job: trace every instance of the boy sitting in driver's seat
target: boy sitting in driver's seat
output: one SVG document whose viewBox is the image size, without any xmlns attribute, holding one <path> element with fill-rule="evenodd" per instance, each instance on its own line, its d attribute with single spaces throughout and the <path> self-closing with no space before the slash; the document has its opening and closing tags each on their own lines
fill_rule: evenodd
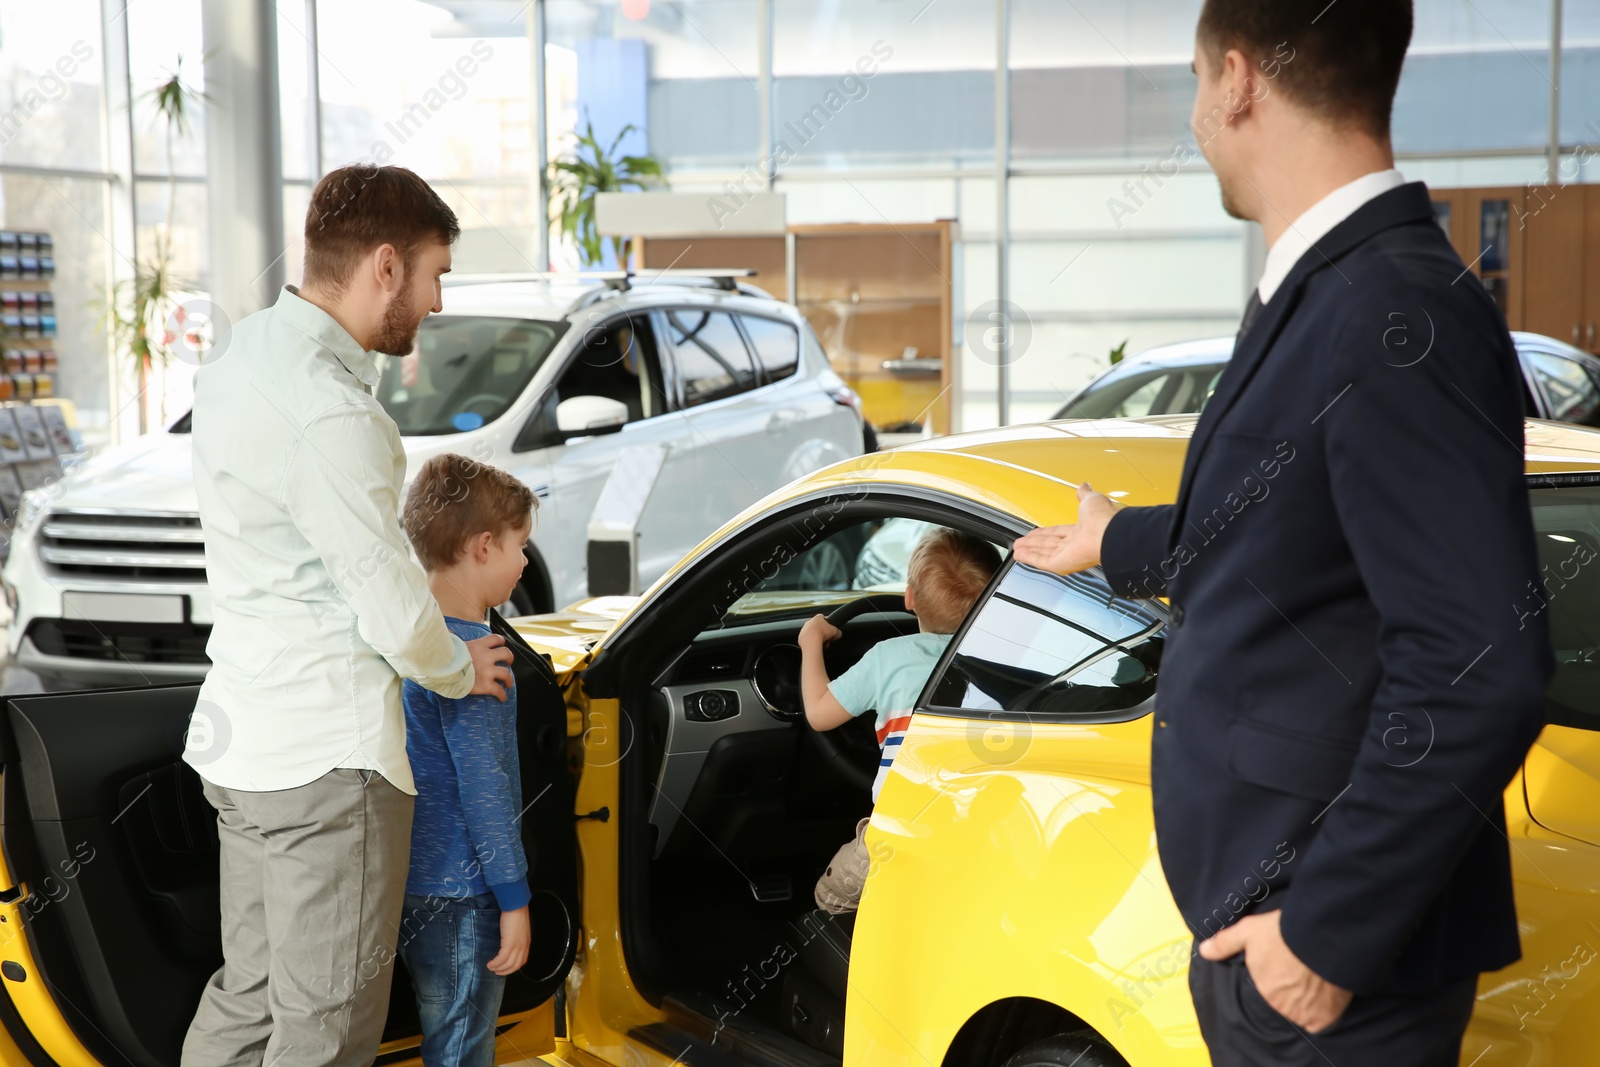
<svg viewBox="0 0 1600 1067">
<path fill-rule="evenodd" d="M 868 710 L 876 711 L 876 733 L 882 752 L 871 794 L 875 802 L 910 721 L 914 705 L 949 640 L 1000 564 L 999 552 L 984 539 L 939 527 L 921 537 L 908 562 L 905 607 L 917 617 L 920 633 L 880 641 L 837 679 L 829 680 L 823 660 L 823 649 L 842 634 L 820 614 L 807 621 L 800 633 L 802 693 L 807 721 L 815 730 L 833 730 Z M 815 898 L 818 906 L 834 915 L 856 910 L 870 863 L 862 837 L 869 819 L 861 819 L 852 841 L 841 847 L 816 885 Z"/>
</svg>

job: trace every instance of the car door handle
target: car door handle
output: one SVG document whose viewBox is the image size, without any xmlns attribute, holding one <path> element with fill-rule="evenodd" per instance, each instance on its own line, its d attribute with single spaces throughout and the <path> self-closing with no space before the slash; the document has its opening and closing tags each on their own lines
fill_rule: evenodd
<svg viewBox="0 0 1600 1067">
<path fill-rule="evenodd" d="M 797 412 L 789 411 L 780 411 L 772 414 L 767 423 L 767 430 L 772 431 L 782 429 L 799 421 L 801 416 Z"/>
</svg>

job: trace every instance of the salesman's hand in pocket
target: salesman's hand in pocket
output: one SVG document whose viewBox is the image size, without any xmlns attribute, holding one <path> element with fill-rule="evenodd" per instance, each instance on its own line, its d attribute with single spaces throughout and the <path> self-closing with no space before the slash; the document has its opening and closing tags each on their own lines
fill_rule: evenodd
<svg viewBox="0 0 1600 1067">
<path fill-rule="evenodd" d="M 1014 555 L 1019 562 L 1048 572 L 1065 575 L 1084 570 L 1100 563 L 1102 537 L 1117 506 L 1105 495 L 1094 490 L 1085 482 L 1076 487 L 1079 501 L 1078 523 L 1036 528 L 1014 542 Z"/>
<path fill-rule="evenodd" d="M 525 965 L 528 959 L 531 937 L 531 926 L 528 906 L 512 911 L 502 911 L 500 921 L 500 931 L 501 937 L 499 951 L 487 964 L 487 968 L 497 975 L 506 976 L 515 972 Z"/>
<path fill-rule="evenodd" d="M 507 665 L 514 659 L 512 649 L 506 646 L 505 638 L 498 634 L 491 634 L 484 637 L 466 642 L 474 670 L 474 683 L 470 693 L 476 695 L 490 695 L 501 701 L 506 700 L 507 688 L 513 683 L 513 676 Z"/>
<path fill-rule="evenodd" d="M 1352 998 L 1351 992 L 1324 980 L 1299 959 L 1284 941 L 1280 928 L 1281 910 L 1244 916 L 1199 945 L 1199 954 L 1207 960 L 1221 961 L 1243 952 L 1249 979 L 1269 1005 L 1296 1026 L 1310 1033 L 1317 1033 L 1332 1025 L 1344 1013 Z"/>
</svg>

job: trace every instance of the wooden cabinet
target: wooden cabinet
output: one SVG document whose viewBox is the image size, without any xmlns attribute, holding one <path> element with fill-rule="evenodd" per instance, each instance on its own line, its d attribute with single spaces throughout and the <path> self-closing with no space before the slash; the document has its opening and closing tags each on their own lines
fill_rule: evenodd
<svg viewBox="0 0 1600 1067">
<path fill-rule="evenodd" d="M 1525 232 L 1518 223 L 1523 211 L 1525 189 L 1518 187 L 1492 187 L 1470 189 L 1432 190 L 1436 218 L 1451 236 L 1452 242 L 1463 261 L 1479 278 L 1504 315 L 1510 329 L 1522 329 L 1523 280 L 1518 274 L 1524 259 Z"/>
<path fill-rule="evenodd" d="M 1462 260 L 1477 274 L 1502 310 L 1511 329 L 1540 333 L 1600 355 L 1600 185 L 1538 186 L 1432 190 L 1436 218 L 1445 229 Z"/>
<path fill-rule="evenodd" d="M 1584 281 L 1583 347 L 1594 354 L 1600 354 L 1600 186 L 1590 185 L 1585 187 L 1585 254 L 1583 263 Z"/>
<path fill-rule="evenodd" d="M 864 413 L 877 429 L 890 433 L 919 432 L 930 425 L 934 434 L 950 433 L 952 384 L 952 221 L 918 224 L 864 224 L 792 227 L 796 244 L 797 304 L 819 335 L 836 371 L 862 396 Z"/>
<path fill-rule="evenodd" d="M 1586 247 L 1600 241 L 1600 231 L 1586 235 L 1586 218 L 1590 189 L 1583 186 L 1532 186 L 1527 191 L 1522 222 L 1526 234 L 1525 245 L 1522 328 L 1580 346 L 1585 344 L 1586 303 L 1585 299 Z"/>
</svg>

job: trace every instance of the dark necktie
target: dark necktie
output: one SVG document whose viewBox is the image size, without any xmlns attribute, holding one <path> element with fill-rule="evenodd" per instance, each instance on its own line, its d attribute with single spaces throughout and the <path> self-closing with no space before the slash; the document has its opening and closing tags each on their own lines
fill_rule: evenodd
<svg viewBox="0 0 1600 1067">
<path fill-rule="evenodd" d="M 1242 341 L 1263 307 L 1259 293 L 1259 289 L 1252 289 L 1236 338 L 1235 347 L 1237 348 Z"/>
</svg>

